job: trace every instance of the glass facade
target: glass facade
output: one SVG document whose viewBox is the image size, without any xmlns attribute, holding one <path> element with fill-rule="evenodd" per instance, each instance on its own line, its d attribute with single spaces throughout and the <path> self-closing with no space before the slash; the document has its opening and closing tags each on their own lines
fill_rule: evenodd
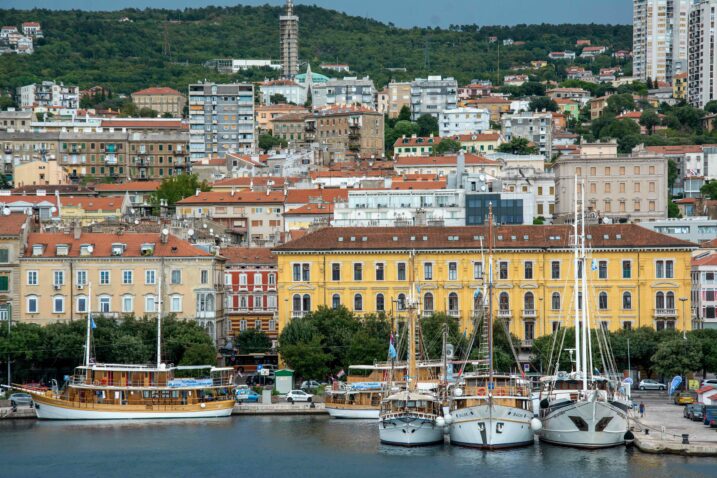
<svg viewBox="0 0 717 478">
<path fill-rule="evenodd" d="M 523 224 L 523 199 L 501 199 L 500 194 L 466 194 L 466 225 L 470 226 L 475 225 L 483 225 L 486 221 L 488 216 L 489 204 L 493 204 L 493 213 L 495 220 L 498 224 Z"/>
</svg>

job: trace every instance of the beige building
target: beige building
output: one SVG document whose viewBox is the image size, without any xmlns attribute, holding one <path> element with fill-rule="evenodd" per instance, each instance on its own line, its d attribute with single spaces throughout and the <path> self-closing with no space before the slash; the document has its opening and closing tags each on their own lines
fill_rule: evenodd
<svg viewBox="0 0 717 478">
<path fill-rule="evenodd" d="M 292 104 L 274 104 L 272 105 L 261 105 L 256 107 L 256 123 L 257 127 L 260 132 L 268 132 L 273 134 L 275 129 L 274 124 L 274 120 L 289 114 L 301 114 L 308 115 L 308 110 L 304 107 Z"/>
<path fill-rule="evenodd" d="M 182 117 L 186 103 L 186 97 L 176 90 L 166 87 L 152 87 L 135 92 L 131 94 L 132 102 L 136 105 L 138 109 L 145 108 L 149 108 L 159 113 L 159 116 L 170 115 L 175 118 Z"/>
<path fill-rule="evenodd" d="M 23 256 L 20 260 L 20 321 L 45 325 L 59 321 L 83 320 L 89 313 L 117 318 L 128 315 L 156 317 L 160 304 L 159 296 L 161 283 L 161 315 L 173 314 L 182 319 L 197 321 L 219 345 L 224 345 L 227 329 L 224 312 L 224 259 L 170 235 L 128 233 L 124 234 L 82 233 L 78 227 L 71 233 L 29 233 Z"/>
<path fill-rule="evenodd" d="M 30 185 L 60 185 L 71 184 L 67 173 L 59 164 L 57 160 L 52 160 L 46 161 L 37 160 L 21 163 L 14 167 L 13 180 L 15 188 Z"/>
<path fill-rule="evenodd" d="M 306 138 L 308 142 L 315 142 L 328 147 L 328 159 L 335 161 L 341 161 L 351 154 L 360 157 L 384 157 L 384 118 L 382 114 L 364 107 L 350 106 L 336 106 L 319 111 L 311 118 L 306 120 Z"/>
<path fill-rule="evenodd" d="M 5 324 L 7 320 L 17 321 L 20 317 L 20 259 L 22 252 L 23 241 L 28 232 L 30 219 L 25 213 L 14 213 L 0 216 L 0 324 Z"/>
<path fill-rule="evenodd" d="M 411 83 L 391 82 L 387 87 L 387 96 L 386 100 L 387 106 L 387 111 L 386 111 L 390 118 L 397 118 L 403 106 L 411 107 Z"/>
<path fill-rule="evenodd" d="M 584 144 L 581 153 L 575 156 L 564 156 L 555 161 L 553 168 L 556 186 L 555 211 L 555 222 L 572 222 L 575 209 L 575 178 L 578 177 L 578 196 L 583 183 L 585 188 L 586 210 L 591 220 L 606 219 L 612 222 L 644 222 L 667 218 L 667 161 L 665 157 L 646 153 L 627 155 L 617 154 L 617 143 Z"/>
<path fill-rule="evenodd" d="M 273 120 L 273 136 L 283 139 L 292 145 L 297 144 L 301 144 L 306 142 L 306 126 L 305 121 L 312 116 L 307 112 L 305 113 L 294 113 L 288 114 L 278 117 Z"/>
</svg>

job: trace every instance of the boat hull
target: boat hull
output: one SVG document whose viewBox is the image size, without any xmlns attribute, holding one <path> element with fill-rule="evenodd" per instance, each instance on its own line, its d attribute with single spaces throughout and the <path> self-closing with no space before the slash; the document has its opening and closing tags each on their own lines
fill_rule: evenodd
<svg viewBox="0 0 717 478">
<path fill-rule="evenodd" d="M 398 416 L 400 417 L 382 418 L 379 419 L 379 434 L 381 443 L 392 445 L 412 447 L 413 446 L 424 446 L 442 444 L 444 440 L 444 432 L 443 427 L 437 426 L 434 419 L 418 417 L 413 415 Z"/>
<path fill-rule="evenodd" d="M 453 418 L 449 433 L 451 445 L 490 449 L 528 446 L 534 444 L 534 437 L 530 422 L 533 416 L 531 411 L 500 405 L 486 403 L 453 411 L 451 414 Z"/>
<path fill-rule="evenodd" d="M 328 406 L 324 406 L 326 410 L 332 418 L 343 419 L 379 419 L 380 410 L 377 408 L 336 408 Z"/>
<path fill-rule="evenodd" d="M 163 410 L 161 406 L 154 407 L 142 410 L 137 407 L 117 406 L 106 405 L 87 408 L 79 408 L 71 403 L 35 395 L 33 396 L 37 418 L 45 420 L 116 420 L 163 419 L 212 418 L 227 417 L 231 415 L 234 405 L 232 401 L 213 402 L 204 403 L 205 407 L 197 406 L 175 407 Z"/>
<path fill-rule="evenodd" d="M 615 406 L 603 401 L 578 401 L 550 412 L 541 418 L 542 428 L 539 434 L 539 439 L 544 442 L 559 445 L 580 448 L 605 448 L 623 445 L 628 428 L 626 412 Z"/>
</svg>

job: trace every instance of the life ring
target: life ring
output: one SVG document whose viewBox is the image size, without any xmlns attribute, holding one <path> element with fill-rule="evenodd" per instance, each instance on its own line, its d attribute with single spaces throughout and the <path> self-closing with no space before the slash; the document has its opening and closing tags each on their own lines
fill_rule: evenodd
<svg viewBox="0 0 717 478">
<path fill-rule="evenodd" d="M 477 395 L 482 396 L 483 396 L 487 395 L 487 391 L 485 387 L 479 387 L 477 390 Z"/>
</svg>

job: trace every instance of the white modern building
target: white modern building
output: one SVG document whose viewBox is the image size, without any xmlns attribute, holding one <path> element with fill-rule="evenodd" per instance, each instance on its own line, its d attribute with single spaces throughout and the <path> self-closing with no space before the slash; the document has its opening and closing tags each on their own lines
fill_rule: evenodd
<svg viewBox="0 0 717 478">
<path fill-rule="evenodd" d="M 702 216 L 694 216 L 683 218 L 672 218 L 640 223 L 641 225 L 656 232 L 698 244 L 717 238 L 717 220 Z"/>
<path fill-rule="evenodd" d="M 690 0 L 633 0 L 633 76 L 643 81 L 649 78 L 653 80 L 670 82 L 673 75 L 687 70 L 688 46 L 688 17 Z"/>
<path fill-rule="evenodd" d="M 17 89 L 17 96 L 20 108 L 25 109 L 45 108 L 47 110 L 76 110 L 79 106 L 79 88 L 76 86 L 66 86 L 62 83 L 57 84 L 53 81 L 44 81 L 40 83 L 23 86 Z"/>
<path fill-rule="evenodd" d="M 441 112 L 438 119 L 440 136 L 447 137 L 456 135 L 480 133 L 490 129 L 490 112 L 486 109 L 482 109 L 467 107 L 458 107 L 460 108 L 448 109 Z"/>
<path fill-rule="evenodd" d="M 548 222 L 552 221 L 553 215 L 555 208 L 555 177 L 552 171 L 547 172 L 542 169 L 536 169 L 532 167 L 504 167 L 500 173 L 499 179 L 504 193 L 520 193 L 529 195 L 534 200 L 526 202 L 533 205 L 532 217 L 542 217 Z"/>
<path fill-rule="evenodd" d="M 552 154 L 552 114 L 549 112 L 542 113 L 536 112 L 521 112 L 510 114 L 504 114 L 501 119 L 502 127 L 502 133 L 506 141 L 509 142 L 514 138 L 523 138 L 533 143 L 539 148 L 539 152 L 549 159 Z"/>
<path fill-rule="evenodd" d="M 191 158 L 196 159 L 211 156 L 224 157 L 228 152 L 241 153 L 252 153 L 255 147 L 254 85 L 239 83 L 231 84 L 206 83 L 189 84 L 189 97 L 188 95 L 190 135 L 189 143 Z"/>
<path fill-rule="evenodd" d="M 292 80 L 267 80 L 260 84 L 260 94 L 261 102 L 266 105 L 271 104 L 271 97 L 278 94 L 283 96 L 286 98 L 286 102 L 298 105 L 304 105 L 307 100 L 307 88 L 303 85 L 301 85 Z"/>
<path fill-rule="evenodd" d="M 457 106 L 457 95 L 458 85 L 456 80 L 452 77 L 446 78 L 439 76 L 430 76 L 425 79 L 417 79 L 411 82 L 411 108 L 412 120 L 416 120 L 421 116 L 425 114 L 429 114 L 437 118 L 442 111 L 455 109 Z"/>
<path fill-rule="evenodd" d="M 689 48 L 688 71 L 687 99 L 690 104 L 698 108 L 702 108 L 710 101 L 717 99 L 717 87 L 715 83 L 717 70 L 717 52 L 715 48 L 716 35 L 715 30 L 715 11 L 717 7 L 717 0 L 703 0 L 691 6 L 689 14 Z"/>
<path fill-rule="evenodd" d="M 312 95 L 312 103 L 314 107 L 320 107 L 340 105 L 359 105 L 374 110 L 376 109 L 375 101 L 376 91 L 373 81 L 368 77 L 361 78 L 353 77 L 346 77 L 342 79 L 333 79 L 323 83 L 317 84 L 313 84 L 311 91 Z"/>
</svg>

